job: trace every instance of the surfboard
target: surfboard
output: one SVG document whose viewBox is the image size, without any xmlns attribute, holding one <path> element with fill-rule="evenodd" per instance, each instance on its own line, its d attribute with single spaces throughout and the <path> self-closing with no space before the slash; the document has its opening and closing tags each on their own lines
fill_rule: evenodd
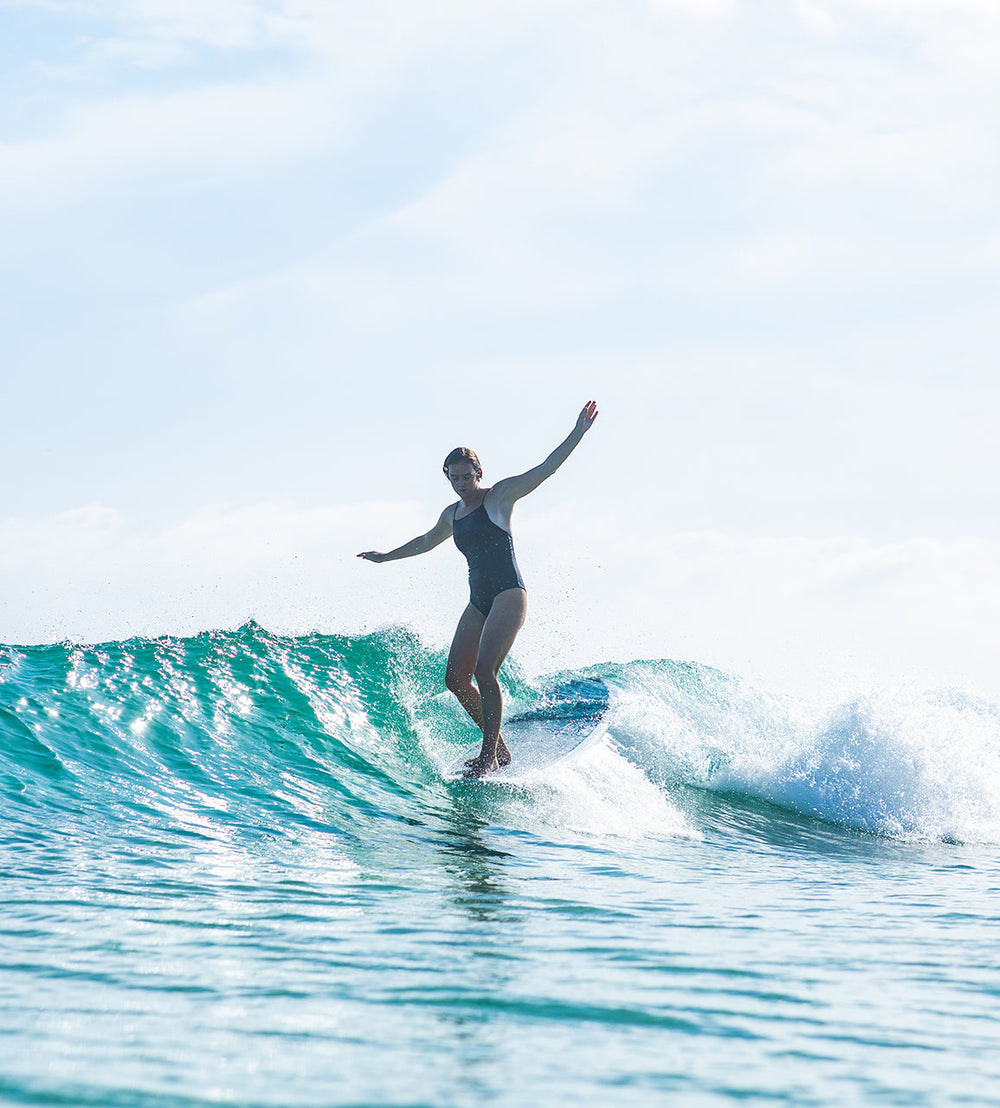
<svg viewBox="0 0 1000 1108">
<path fill-rule="evenodd" d="M 479 753 L 481 743 L 469 747 L 445 772 L 445 779 L 478 782 L 514 783 L 533 776 L 559 762 L 574 759 L 604 738 L 610 722 L 609 697 L 605 682 L 595 679 L 578 679 L 558 684 L 546 693 L 536 705 L 503 721 L 502 734 L 512 754 L 512 763 L 481 778 L 465 778 L 466 761 Z"/>
</svg>

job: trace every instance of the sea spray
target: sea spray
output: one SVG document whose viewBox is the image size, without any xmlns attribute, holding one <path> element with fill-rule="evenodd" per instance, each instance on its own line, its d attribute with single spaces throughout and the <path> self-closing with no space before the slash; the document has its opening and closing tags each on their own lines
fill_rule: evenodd
<svg viewBox="0 0 1000 1108">
<path fill-rule="evenodd" d="M 963 691 L 899 689 L 866 694 L 831 709 L 760 692 L 739 679 L 693 663 L 654 661 L 607 668 L 606 680 L 616 690 L 614 735 L 622 751 L 665 787 L 685 785 L 762 799 L 852 828 L 893 837 L 937 841 L 1000 842 L 1000 708 L 989 700 Z"/>
<path fill-rule="evenodd" d="M 776 771 L 770 798 L 852 827 L 897 837 L 943 841 L 1000 842 L 1000 713 L 994 704 L 957 691 L 899 691 L 868 694 L 839 707 L 816 726 Z"/>
</svg>

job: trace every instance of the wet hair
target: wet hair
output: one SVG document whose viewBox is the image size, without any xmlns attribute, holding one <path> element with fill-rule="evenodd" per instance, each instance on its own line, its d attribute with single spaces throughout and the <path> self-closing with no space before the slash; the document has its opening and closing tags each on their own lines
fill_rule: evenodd
<svg viewBox="0 0 1000 1108">
<path fill-rule="evenodd" d="M 480 478 L 482 477 L 482 467 L 477 455 L 471 448 L 465 447 L 456 447 L 446 457 L 443 464 L 443 472 L 448 477 L 448 470 L 450 465 L 462 462 L 467 462 L 471 463 Z"/>
</svg>

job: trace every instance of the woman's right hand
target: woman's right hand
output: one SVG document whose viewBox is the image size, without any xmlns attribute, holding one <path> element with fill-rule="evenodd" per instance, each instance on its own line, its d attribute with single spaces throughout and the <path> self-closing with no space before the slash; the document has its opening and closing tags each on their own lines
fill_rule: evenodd
<svg viewBox="0 0 1000 1108">
<path fill-rule="evenodd" d="M 384 562 L 386 555 L 380 552 L 374 551 L 367 551 L 358 554 L 356 557 L 378 563 Z"/>
</svg>

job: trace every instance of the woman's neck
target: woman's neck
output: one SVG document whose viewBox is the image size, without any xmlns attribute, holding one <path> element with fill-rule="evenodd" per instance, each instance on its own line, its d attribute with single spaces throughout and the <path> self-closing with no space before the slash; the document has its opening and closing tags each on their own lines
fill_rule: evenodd
<svg viewBox="0 0 1000 1108">
<path fill-rule="evenodd" d="M 482 504 L 489 489 L 478 487 L 471 492 L 461 496 L 463 506 L 467 511 L 476 509 Z"/>
</svg>

